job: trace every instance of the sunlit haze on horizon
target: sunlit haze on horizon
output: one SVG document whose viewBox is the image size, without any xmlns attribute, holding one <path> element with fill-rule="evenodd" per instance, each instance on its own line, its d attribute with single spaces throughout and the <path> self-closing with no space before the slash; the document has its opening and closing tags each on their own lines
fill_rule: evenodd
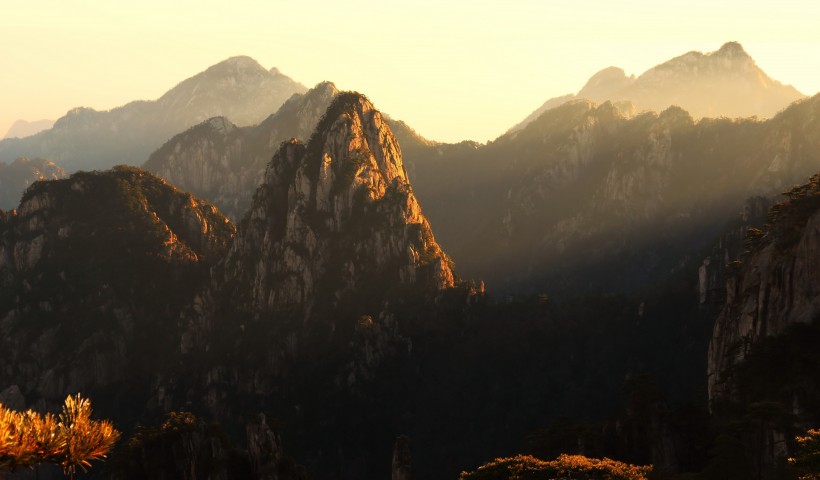
<svg viewBox="0 0 820 480">
<path fill-rule="evenodd" d="M 427 138 L 446 142 L 494 139 L 552 97 L 577 92 L 592 74 L 610 65 L 637 75 L 657 64 L 692 50 L 712 52 L 728 41 L 738 41 L 769 76 L 810 96 L 820 91 L 820 3 L 792 1 L 773 3 L 730 1 L 657 2 L 641 0 L 625 2 L 463 1 L 374 2 L 370 1 L 322 2 L 245 1 L 228 3 L 192 1 L 72 2 L 52 0 L 28 3 L 12 2 L 0 10 L 4 65 L 0 83 L 0 138 L 15 120 L 57 119 L 76 106 L 106 110 L 134 100 L 154 100 L 178 83 L 231 56 L 247 55 L 309 87 L 323 80 L 331 80 L 341 89 L 357 90 L 367 95 L 380 110 L 404 121 Z"/>
</svg>

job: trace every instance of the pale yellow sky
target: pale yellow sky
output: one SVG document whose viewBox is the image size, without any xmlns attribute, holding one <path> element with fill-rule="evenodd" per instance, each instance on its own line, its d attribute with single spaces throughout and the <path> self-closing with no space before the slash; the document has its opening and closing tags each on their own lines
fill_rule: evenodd
<svg viewBox="0 0 820 480">
<path fill-rule="evenodd" d="M 267 68 L 274 66 L 309 87 L 322 80 L 333 80 L 340 89 L 355 89 L 369 96 L 379 109 L 407 122 L 428 138 L 444 141 L 472 140 L 485 141 L 496 137 L 553 96 L 576 92 L 592 73 L 611 65 L 623 67 L 628 74 L 638 74 L 658 63 L 691 50 L 713 51 L 729 40 L 739 41 L 769 75 L 810 95 L 820 91 L 820 2 L 792 1 L 648 1 L 480 1 L 275 1 L 143 0 L 136 2 L 43 0 L 32 2 L 8 1 L 0 3 L 0 136 L 17 120 L 56 119 L 75 106 L 109 109 L 136 99 L 155 99 L 179 82 L 232 55 L 250 55 Z"/>
</svg>

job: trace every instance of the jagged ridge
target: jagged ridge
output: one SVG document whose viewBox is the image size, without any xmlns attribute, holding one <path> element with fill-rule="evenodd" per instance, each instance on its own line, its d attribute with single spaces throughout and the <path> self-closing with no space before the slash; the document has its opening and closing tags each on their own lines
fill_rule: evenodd
<svg viewBox="0 0 820 480">
<path fill-rule="evenodd" d="M 234 285 L 234 295 L 244 299 L 244 308 L 253 311 L 273 311 L 293 308 L 308 315 L 316 305 L 338 305 L 340 299 L 355 292 L 358 298 L 365 292 L 371 292 L 366 302 L 372 308 L 385 300 L 391 285 L 422 285 L 432 291 L 454 285 L 450 259 L 438 247 L 409 184 L 397 141 L 378 111 L 360 94 L 348 92 L 336 96 L 306 146 L 295 140 L 283 143 L 269 165 L 262 185 L 257 192 L 251 209 L 240 224 L 240 233 L 224 264 L 224 276 L 218 281 L 223 285 Z"/>
</svg>

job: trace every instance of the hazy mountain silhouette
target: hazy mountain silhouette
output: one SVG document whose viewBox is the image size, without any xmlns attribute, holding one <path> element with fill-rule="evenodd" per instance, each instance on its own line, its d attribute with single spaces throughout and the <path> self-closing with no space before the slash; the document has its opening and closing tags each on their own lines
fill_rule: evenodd
<svg viewBox="0 0 820 480">
<path fill-rule="evenodd" d="M 771 117 L 794 101 L 806 97 L 791 86 L 782 84 L 771 78 L 760 69 L 738 42 L 728 42 L 717 51 L 705 54 L 696 51 L 692 51 L 651 68 L 638 77 L 627 76 L 621 68 L 608 67 L 593 75 L 576 95 L 567 95 L 550 99 L 521 122 L 510 129 L 510 132 L 517 131 L 540 116 L 545 111 L 572 99 L 588 99 L 596 102 L 613 101 L 631 101 L 639 111 L 648 110 L 661 111 L 673 105 L 683 108 L 696 118 L 705 117 Z"/>
<path fill-rule="evenodd" d="M 52 128 L 54 121 L 46 119 L 29 122 L 21 119 L 14 122 L 2 139 L 11 138 L 22 138 L 33 135 L 42 131 Z"/>
<path fill-rule="evenodd" d="M 295 93 L 302 93 L 308 89 L 273 68 L 270 72 L 248 57 L 233 57 L 217 64 L 198 74 L 185 80 L 154 101 L 135 101 L 108 111 L 99 111 L 83 107 L 73 109 L 56 121 L 53 127 L 30 137 L 0 140 L 0 160 L 10 161 L 21 156 L 50 158 L 69 172 L 92 169 L 105 169 L 117 164 L 142 164 L 150 153 L 174 135 L 211 117 L 224 116 L 239 125 L 253 125 L 263 120 Z"/>
</svg>

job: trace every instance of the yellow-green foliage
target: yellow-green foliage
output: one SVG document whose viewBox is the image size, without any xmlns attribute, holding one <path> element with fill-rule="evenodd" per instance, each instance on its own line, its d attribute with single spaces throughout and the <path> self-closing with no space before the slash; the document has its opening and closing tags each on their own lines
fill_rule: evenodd
<svg viewBox="0 0 820 480">
<path fill-rule="evenodd" d="M 92 413 L 90 401 L 78 395 L 67 397 L 61 413 L 57 417 L 47 413 L 43 415 L 32 411 L 19 412 L 8 409 L 0 403 L 0 471 L 10 471 L 20 467 L 29 467 L 47 461 L 61 465 L 65 473 L 73 477 L 78 466 L 85 471 L 91 464 L 90 462 L 104 458 L 117 440 L 120 434 L 109 421 L 95 421 L 90 418 Z"/>
<path fill-rule="evenodd" d="M 581 480 L 646 480 L 648 474 L 652 471 L 652 466 L 636 466 L 606 458 L 602 459 L 589 458 L 582 455 L 569 455 L 563 454 L 551 461 L 543 461 L 531 456 L 521 455 L 513 457 L 496 459 L 480 467 L 473 472 L 462 472 L 458 480 L 550 480 L 562 478 L 569 478 Z"/>
</svg>

